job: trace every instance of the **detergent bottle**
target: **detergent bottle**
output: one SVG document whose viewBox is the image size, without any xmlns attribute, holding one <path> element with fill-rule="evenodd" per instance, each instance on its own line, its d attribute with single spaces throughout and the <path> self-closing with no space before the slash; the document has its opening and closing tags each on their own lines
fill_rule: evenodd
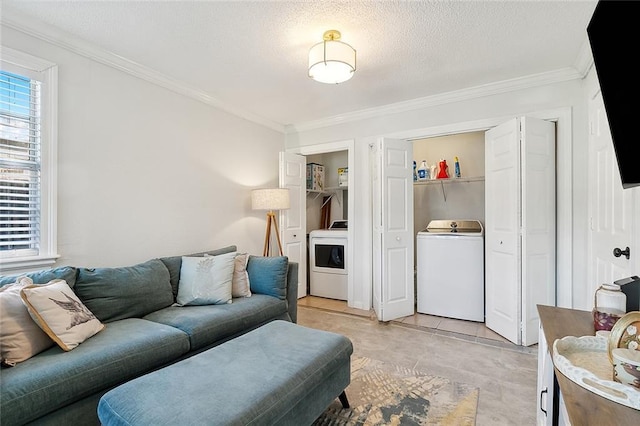
<svg viewBox="0 0 640 426">
<path fill-rule="evenodd" d="M 440 159 L 439 163 L 437 179 L 444 179 L 449 178 L 448 169 L 448 167 L 445 159 Z"/>
<path fill-rule="evenodd" d="M 421 181 L 426 180 L 428 179 L 429 169 L 426 163 L 426 160 L 422 160 L 422 161 L 418 169 L 418 180 Z"/>
<path fill-rule="evenodd" d="M 456 178 L 460 178 L 461 176 L 459 162 L 457 155 L 455 158 L 454 156 L 454 175 Z"/>
<path fill-rule="evenodd" d="M 418 180 L 417 175 L 417 165 L 415 159 L 413 162 L 413 181 L 417 181 Z"/>
</svg>

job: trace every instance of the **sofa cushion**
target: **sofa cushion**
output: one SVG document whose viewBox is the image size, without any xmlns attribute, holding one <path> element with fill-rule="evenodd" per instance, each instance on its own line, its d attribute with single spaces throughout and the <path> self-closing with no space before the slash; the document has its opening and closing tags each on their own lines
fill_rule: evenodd
<svg viewBox="0 0 640 426">
<path fill-rule="evenodd" d="M 110 323 L 104 330 L 70 352 L 64 352 L 57 345 L 11 368 L 2 370 L 2 379 L 0 383 L 0 424 L 5 425 L 25 424 L 59 408 L 134 378 L 173 361 L 188 352 L 189 348 L 188 336 L 180 330 L 150 321 L 132 318 Z"/>
<path fill-rule="evenodd" d="M 232 283 L 232 297 L 250 297 L 251 295 L 249 278 L 246 267 L 250 256 L 248 253 L 238 253 L 235 258 L 234 264 L 235 262 Z"/>
<path fill-rule="evenodd" d="M 28 310 L 30 315 L 42 330 L 65 351 L 70 351 L 86 340 L 102 330 L 104 326 L 82 303 L 64 280 L 56 279 L 47 284 L 41 285 L 28 285 L 21 289 L 20 295 Z"/>
<path fill-rule="evenodd" d="M 5 276 L 0 276 L 0 286 L 2 286 L 15 283 L 20 276 L 25 276 L 31 279 L 34 284 L 44 284 L 56 279 L 61 279 L 67 282 L 67 283 L 72 289 L 76 282 L 77 268 L 68 266 L 58 267 L 59 268 L 50 269 L 24 274 Z"/>
<path fill-rule="evenodd" d="M 180 276 L 180 272 L 182 259 L 182 255 L 180 256 L 175 256 L 159 258 L 164 264 L 169 271 L 171 284 L 174 297 L 174 301 L 177 296 Z M 237 247 L 234 245 L 218 249 L 184 255 L 192 257 L 203 256 L 206 254 L 213 256 L 226 253 L 237 251 Z"/>
<path fill-rule="evenodd" d="M 152 313 L 144 317 L 144 319 L 170 325 L 188 333 L 192 350 L 198 350 L 216 343 L 221 343 L 225 340 L 277 318 L 290 320 L 287 309 L 287 302 L 267 295 L 254 294 L 249 298 L 234 298 L 232 304 L 199 306 L 172 306 Z"/>
<path fill-rule="evenodd" d="M 132 266 L 113 268 L 79 268 L 76 285 L 74 289 L 80 299 L 95 316 L 102 322 L 108 322 L 128 318 L 142 317 L 151 312 L 171 305 L 174 301 L 169 277 L 169 272 L 162 261 L 155 259 Z"/>
<path fill-rule="evenodd" d="M 0 287 L 0 356 L 3 362 L 9 365 L 21 362 L 54 345 L 53 341 L 32 319 L 20 296 L 20 290 L 27 285 L 32 285 L 31 278 L 21 277 L 16 283 Z"/>
<path fill-rule="evenodd" d="M 252 293 L 258 293 L 273 296 L 283 300 L 286 298 L 287 273 L 288 269 L 288 256 L 266 257 L 250 256 L 247 266 L 247 270 L 249 278 Z"/>
<path fill-rule="evenodd" d="M 232 296 L 232 281 L 234 270 L 236 252 L 232 252 L 215 256 L 191 257 L 185 255 L 182 260 L 177 300 L 179 305 L 202 305 L 230 303 Z"/>
</svg>

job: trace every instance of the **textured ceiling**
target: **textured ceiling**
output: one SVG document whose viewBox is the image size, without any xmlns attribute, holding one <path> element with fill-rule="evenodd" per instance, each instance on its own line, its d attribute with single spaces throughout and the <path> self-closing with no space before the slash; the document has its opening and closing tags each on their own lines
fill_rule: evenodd
<svg viewBox="0 0 640 426">
<path fill-rule="evenodd" d="M 17 14 L 37 24 L 48 24 L 100 48 L 141 65 L 203 93 L 234 110 L 240 110 L 280 125 L 301 123 L 504 80 L 573 67 L 586 43 L 586 28 L 597 0 L 575 1 L 381 1 L 119 1 L 1 0 L 3 12 Z M 310 80 L 307 75 L 308 50 L 327 29 L 339 29 L 343 39 L 357 50 L 357 71 L 352 79 L 339 85 L 327 85 Z"/>
</svg>

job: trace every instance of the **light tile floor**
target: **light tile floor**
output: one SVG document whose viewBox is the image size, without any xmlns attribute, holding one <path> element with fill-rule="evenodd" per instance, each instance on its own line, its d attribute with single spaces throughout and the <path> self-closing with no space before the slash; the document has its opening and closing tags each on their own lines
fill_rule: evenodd
<svg viewBox="0 0 640 426">
<path fill-rule="evenodd" d="M 414 316 L 399 321 L 379 322 L 371 312 L 349 309 L 344 302 L 306 297 L 299 300 L 298 323 L 305 326 L 340 333 L 350 338 L 354 346 L 354 356 L 363 356 L 423 371 L 427 373 L 476 386 L 480 389 L 476 426 L 494 425 L 535 425 L 536 403 L 537 353 L 535 348 L 526 348 L 477 335 L 478 331 L 474 327 L 475 335 L 466 334 L 437 327 L 454 328 L 442 320 L 436 324 L 429 320 Z M 471 333 L 471 327 L 456 329 Z M 436 325 L 436 329 L 423 325 Z"/>
<path fill-rule="evenodd" d="M 454 335 L 467 340 L 507 347 L 514 346 L 510 341 L 486 327 L 484 323 L 446 318 L 418 313 L 392 321 L 404 326 L 420 328 L 425 328 L 434 333 L 444 335 Z M 298 306 L 304 306 L 351 314 L 375 319 L 375 313 L 372 311 L 366 311 L 348 307 L 346 301 L 332 299 L 313 296 L 307 296 L 298 300 Z M 529 347 L 523 347 L 515 346 L 516 350 L 532 352 L 537 351 L 537 344 Z"/>
</svg>

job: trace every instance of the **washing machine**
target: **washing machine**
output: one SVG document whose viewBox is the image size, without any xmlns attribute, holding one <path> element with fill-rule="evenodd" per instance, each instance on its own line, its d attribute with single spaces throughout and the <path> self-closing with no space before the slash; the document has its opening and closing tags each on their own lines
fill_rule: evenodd
<svg viewBox="0 0 640 426">
<path fill-rule="evenodd" d="M 347 301 L 348 287 L 347 251 L 348 246 L 347 227 L 347 221 L 333 221 L 328 229 L 313 230 L 309 234 L 309 265 L 310 295 Z"/>
<path fill-rule="evenodd" d="M 418 233 L 416 238 L 417 276 L 417 312 L 444 317 L 482 322 L 485 320 L 484 250 L 484 231 L 482 223 L 478 220 L 432 220 L 426 228 Z"/>
</svg>

